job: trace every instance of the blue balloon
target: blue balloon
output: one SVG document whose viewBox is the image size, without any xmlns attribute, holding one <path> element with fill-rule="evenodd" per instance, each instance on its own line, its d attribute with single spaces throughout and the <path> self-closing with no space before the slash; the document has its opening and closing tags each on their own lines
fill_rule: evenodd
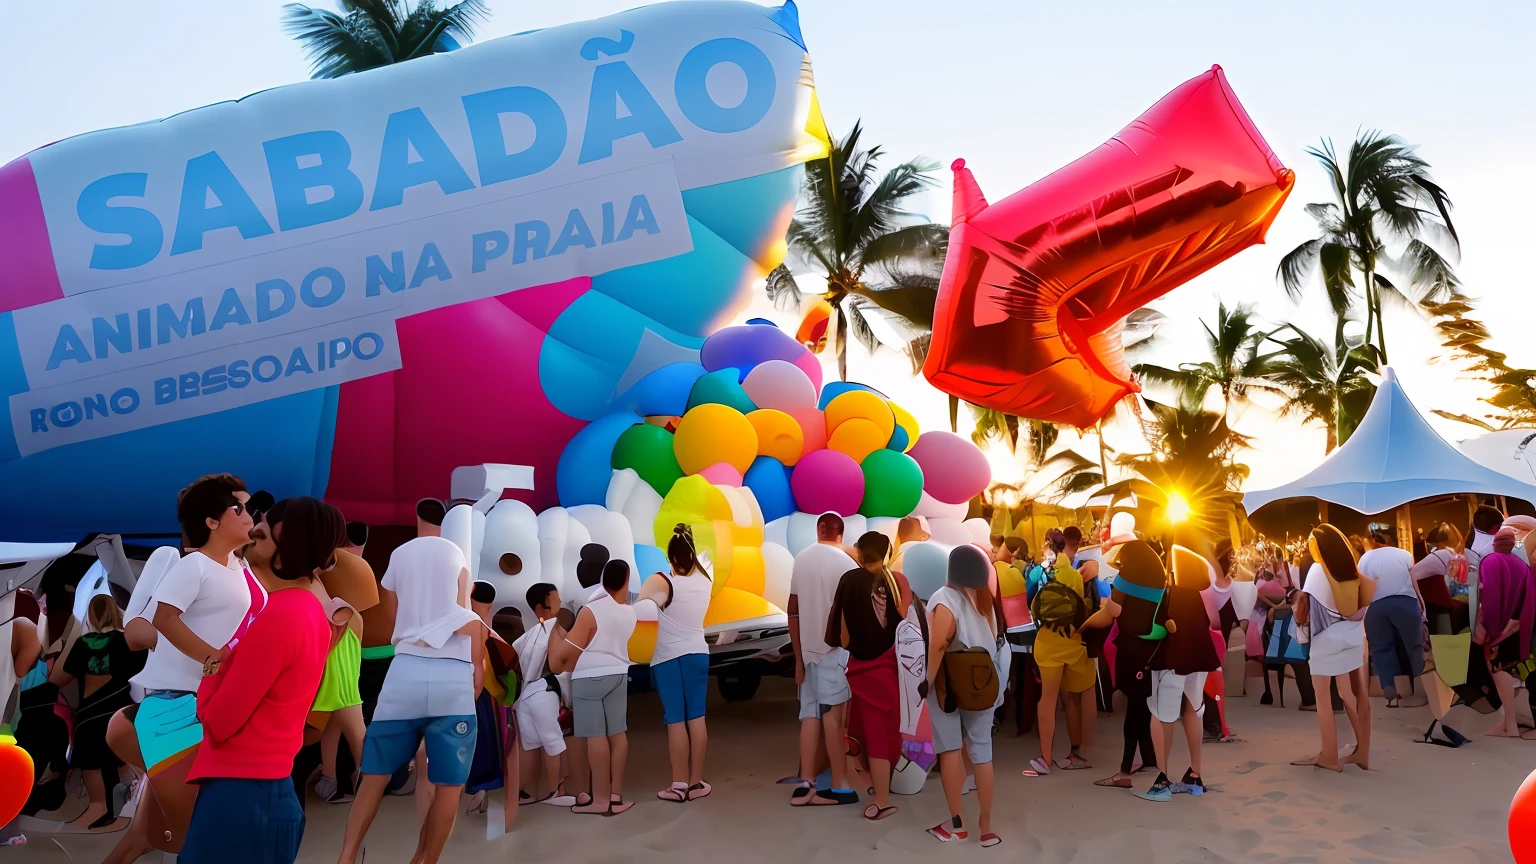
<svg viewBox="0 0 1536 864">
<path fill-rule="evenodd" d="M 644 422 L 641 417 L 629 412 L 618 412 L 597 419 L 577 433 L 566 446 L 557 464 L 556 487 L 561 505 L 567 507 L 589 504 L 605 505 L 608 486 L 612 475 L 612 453 L 620 435 L 631 426 Z"/>
<path fill-rule="evenodd" d="M 616 400 L 615 407 L 619 410 L 627 410 L 641 416 L 680 416 L 687 411 L 690 392 L 698 379 L 705 374 L 704 367 L 696 363 L 680 362 L 660 367 L 643 377 Z"/>
<path fill-rule="evenodd" d="M 751 318 L 746 321 L 746 325 L 769 326 L 777 328 L 777 325 L 769 319 L 761 318 Z"/>
<path fill-rule="evenodd" d="M 915 594 L 920 597 L 930 596 L 947 584 L 949 547 L 929 541 L 904 545 L 902 552 L 903 565 L 902 570 Z"/>
<path fill-rule="evenodd" d="M 770 522 L 794 512 L 796 508 L 790 484 L 791 471 L 778 460 L 768 456 L 758 456 L 744 475 L 744 485 L 752 491 L 757 500 L 765 522 Z"/>
<path fill-rule="evenodd" d="M 891 439 L 886 446 L 889 449 L 899 452 L 905 452 L 907 447 L 910 443 L 907 431 L 899 424 L 894 427 Z"/>
<path fill-rule="evenodd" d="M 716 403 L 731 407 L 743 414 L 751 413 L 757 408 L 740 384 L 741 374 L 736 368 L 729 367 L 703 374 L 695 381 L 687 401 L 687 408 L 691 409 L 699 404 Z"/>
<path fill-rule="evenodd" d="M 844 393 L 856 390 L 862 390 L 870 392 L 882 398 L 888 398 L 881 392 L 864 384 L 853 382 L 834 381 L 826 383 L 823 387 L 818 405 L 819 410 L 825 410 L 828 404 L 838 396 Z"/>
<path fill-rule="evenodd" d="M 670 568 L 663 550 L 653 545 L 636 543 L 634 547 L 635 560 L 638 580 L 637 584 L 643 584 L 646 579 L 658 572 L 665 572 Z"/>
</svg>

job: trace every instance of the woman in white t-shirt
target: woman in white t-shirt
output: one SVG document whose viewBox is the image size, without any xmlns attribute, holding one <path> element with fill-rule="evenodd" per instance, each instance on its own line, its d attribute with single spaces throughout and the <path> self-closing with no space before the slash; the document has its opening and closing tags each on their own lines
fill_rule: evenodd
<svg viewBox="0 0 1536 864">
<path fill-rule="evenodd" d="M 1386 708 L 1399 708 L 1400 699 L 1396 685 L 1397 676 L 1417 677 L 1424 672 L 1423 606 L 1411 574 L 1414 563 L 1412 553 L 1393 545 L 1385 530 L 1373 530 L 1366 540 L 1368 549 L 1359 561 L 1359 574 L 1376 582 L 1376 591 L 1364 621 L 1372 663 L 1386 697 Z M 1407 667 L 1402 669 L 1399 659 L 1400 655 L 1407 658 Z"/>
<path fill-rule="evenodd" d="M 1310 641 L 1309 660 L 1315 691 L 1321 695 L 1329 692 L 1330 677 L 1336 681 L 1357 740 L 1355 751 L 1341 761 L 1368 768 L 1371 718 L 1365 667 L 1364 619 L 1376 588 L 1376 581 L 1361 578 L 1350 542 L 1335 526 L 1325 523 L 1312 530 L 1308 543 L 1313 561 L 1297 599 L 1295 615 L 1298 626 L 1304 627 Z M 1341 771 L 1335 718 L 1332 711 L 1317 710 L 1322 743 L 1318 755 L 1291 763 L 1295 765 L 1308 765 Z"/>
<path fill-rule="evenodd" d="M 657 573 L 641 587 L 640 600 L 654 603 L 658 611 L 657 641 L 650 663 L 654 685 L 663 705 L 672 775 L 672 785 L 656 794 L 663 800 L 679 803 L 708 796 L 713 788 L 702 777 L 707 738 L 705 707 L 709 670 L 709 651 L 702 624 L 712 595 L 711 575 L 697 552 L 691 528 L 678 522 L 667 546 L 671 575 Z"/>
</svg>

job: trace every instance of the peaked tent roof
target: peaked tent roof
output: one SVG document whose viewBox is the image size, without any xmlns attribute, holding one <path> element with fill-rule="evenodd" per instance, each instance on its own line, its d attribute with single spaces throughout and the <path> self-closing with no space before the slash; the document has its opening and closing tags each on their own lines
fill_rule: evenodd
<svg viewBox="0 0 1536 864">
<path fill-rule="evenodd" d="M 1462 454 L 1433 430 L 1405 395 L 1394 372 L 1389 366 L 1364 418 L 1349 439 L 1308 474 L 1283 486 L 1244 494 L 1244 505 L 1251 514 L 1272 501 L 1302 497 L 1317 498 L 1368 514 L 1380 513 L 1415 500 L 1442 495 L 1468 493 L 1511 496 L 1536 503 L 1536 487 L 1489 468 Z"/>
</svg>

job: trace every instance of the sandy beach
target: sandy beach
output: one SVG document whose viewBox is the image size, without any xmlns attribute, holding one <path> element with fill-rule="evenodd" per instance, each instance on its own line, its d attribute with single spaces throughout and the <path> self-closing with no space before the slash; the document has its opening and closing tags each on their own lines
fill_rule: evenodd
<svg viewBox="0 0 1536 864">
<path fill-rule="evenodd" d="M 1126 791 L 1095 788 L 1091 781 L 1113 772 L 1120 750 L 1120 715 L 1101 717 L 1089 752 L 1095 769 L 1032 779 L 1019 775 L 1037 741 L 1001 733 L 996 745 L 999 780 L 994 826 L 1004 844 L 989 850 L 970 843 L 941 845 L 923 832 L 946 816 L 936 770 L 920 796 L 894 798 L 902 812 L 877 825 L 864 822 L 856 808 L 790 809 L 787 788 L 774 782 L 794 770 L 795 706 L 791 681 L 771 678 L 751 703 L 710 703 L 712 798 L 680 805 L 658 801 L 653 792 L 666 784 L 666 762 L 659 703 L 653 693 L 631 697 L 631 764 L 625 793 L 639 803 L 627 815 L 591 819 L 541 805 L 523 808 L 510 835 L 486 842 L 484 816 L 461 816 L 443 859 L 454 864 L 500 860 L 658 864 L 665 861 L 810 862 L 1028 861 L 1043 864 L 1194 864 L 1198 862 L 1468 862 L 1509 862 L 1505 818 L 1514 789 L 1536 765 L 1536 743 L 1486 738 L 1480 732 L 1493 721 L 1458 708 L 1451 721 L 1475 740 L 1457 751 L 1413 742 L 1429 719 L 1428 708 L 1387 709 L 1375 698 L 1372 770 L 1338 774 L 1289 766 L 1288 761 L 1316 751 L 1315 715 L 1297 711 L 1294 687 L 1287 692 L 1287 708 L 1259 705 L 1257 694 L 1230 699 L 1229 723 L 1243 742 L 1205 746 L 1205 774 L 1213 789 L 1200 799 L 1178 796 L 1169 804 L 1144 803 Z M 410 859 L 419 825 L 411 799 L 389 798 L 367 840 L 369 864 L 393 864 Z M 335 860 L 348 807 L 311 800 L 300 863 L 327 864 Z M 113 842 L 112 837 L 57 836 L 65 852 L 46 835 L 31 831 L 29 845 L 9 856 L 32 862 L 99 862 Z M 1182 742 L 1172 759 L 1178 772 L 1186 765 Z M 974 820 L 974 798 L 967 796 L 968 819 Z"/>
</svg>

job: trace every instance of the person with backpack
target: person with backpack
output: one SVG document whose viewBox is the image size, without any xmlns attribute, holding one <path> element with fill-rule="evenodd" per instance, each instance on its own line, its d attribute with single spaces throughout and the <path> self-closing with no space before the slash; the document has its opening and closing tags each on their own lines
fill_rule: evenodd
<svg viewBox="0 0 1536 864">
<path fill-rule="evenodd" d="M 846 733 L 856 741 L 868 765 L 875 800 L 864 809 L 864 817 L 870 821 L 884 820 L 898 811 L 889 802 L 891 772 L 901 753 L 899 679 L 895 654 L 895 633 L 906 611 L 900 583 L 885 565 L 891 547 L 888 536 L 871 530 L 859 538 L 856 548 L 861 566 L 844 574 L 832 599 L 825 641 L 848 652 L 847 680 L 851 693 Z"/>
<path fill-rule="evenodd" d="M 1023 776 L 1035 777 L 1049 775 L 1053 766 L 1065 770 L 1079 770 L 1091 767 L 1081 754 L 1081 744 L 1074 745 L 1065 764 L 1054 763 L 1052 753 L 1055 724 L 1055 711 L 1058 695 L 1064 692 L 1069 725 L 1086 730 L 1096 712 L 1094 688 L 1097 678 L 1096 663 L 1089 657 L 1081 631 L 1088 618 L 1081 577 L 1063 553 L 1066 543 L 1063 531 L 1053 528 L 1046 534 L 1046 548 L 1057 554 L 1048 573 L 1049 579 L 1036 593 L 1031 604 L 1031 614 L 1037 626 L 1033 656 L 1041 674 L 1041 696 L 1038 707 L 1038 721 L 1042 755 L 1032 759 Z"/>
<path fill-rule="evenodd" d="M 1491 549 L 1481 562 L 1480 601 L 1473 640 L 1483 652 L 1489 665 L 1502 705 L 1500 722 L 1487 731 L 1487 735 L 1497 737 L 1521 737 L 1514 700 L 1516 682 L 1526 680 L 1536 665 L 1532 650 L 1532 635 L 1536 625 L 1536 583 L 1530 567 L 1513 554 L 1516 542 L 1513 528 L 1503 527 L 1496 530 Z"/>
<path fill-rule="evenodd" d="M 987 588 L 991 573 L 986 554 L 976 547 L 967 545 L 950 550 L 946 583 L 928 602 L 932 617 L 929 633 L 928 679 L 923 686 L 928 701 L 934 751 L 938 754 L 942 782 L 951 820 L 928 829 L 928 833 L 943 842 L 962 841 L 969 836 L 962 823 L 962 794 L 966 773 L 961 747 L 973 767 L 979 806 L 980 843 L 984 848 L 998 845 L 1002 839 L 990 829 L 995 776 L 992 764 L 992 726 L 994 710 L 1002 704 L 1012 655 L 1003 636 L 1006 629 L 1000 606 Z"/>
</svg>

